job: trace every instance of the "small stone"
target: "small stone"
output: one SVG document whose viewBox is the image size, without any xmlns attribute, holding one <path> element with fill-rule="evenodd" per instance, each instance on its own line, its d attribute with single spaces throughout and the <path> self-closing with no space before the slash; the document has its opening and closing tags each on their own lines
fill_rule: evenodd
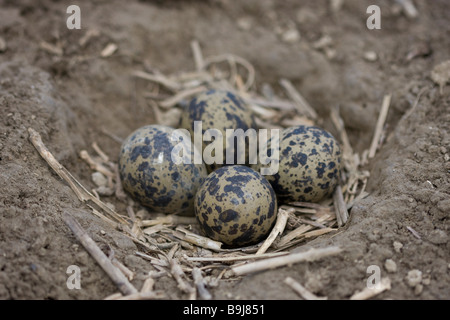
<svg viewBox="0 0 450 320">
<path fill-rule="evenodd" d="M 419 295 L 421 294 L 423 290 L 423 285 L 421 284 L 419 284 L 415 286 L 414 289 L 414 293 L 415 295 Z"/>
<path fill-rule="evenodd" d="M 397 266 L 395 262 L 391 259 L 386 259 L 385 264 L 385 269 L 390 273 L 395 273 L 397 270 Z"/>
<path fill-rule="evenodd" d="M 252 28 L 253 24 L 251 17 L 242 17 L 237 20 L 237 24 L 238 28 L 244 31 L 248 31 Z"/>
<path fill-rule="evenodd" d="M 448 236 L 445 231 L 437 229 L 436 229 L 432 231 L 431 231 L 428 237 L 428 239 L 431 243 L 436 244 L 444 244 L 448 242 Z"/>
<path fill-rule="evenodd" d="M 299 41 L 300 39 L 300 34 L 297 29 L 289 29 L 282 34 L 282 40 L 287 43 L 294 43 Z"/>
<path fill-rule="evenodd" d="M 432 69 L 431 74 L 431 78 L 435 83 L 439 85 L 440 89 L 440 93 L 442 96 L 443 92 L 443 87 L 444 87 L 446 83 L 450 81 L 450 60 L 447 60 L 437 65 Z"/>
<path fill-rule="evenodd" d="M 100 172 L 93 172 L 91 176 L 92 181 L 99 187 L 105 187 L 107 184 L 107 178 Z"/>
<path fill-rule="evenodd" d="M 400 253 L 403 246 L 403 244 L 397 241 L 394 241 L 393 244 L 394 250 L 398 253 Z"/>
<path fill-rule="evenodd" d="M 421 283 L 422 279 L 422 273 L 420 270 L 414 269 L 409 271 L 406 277 L 407 284 L 411 287 L 414 287 Z"/>
<path fill-rule="evenodd" d="M 368 61 L 373 62 L 377 60 L 378 58 L 377 54 L 375 53 L 377 52 L 372 51 L 368 51 L 364 53 L 364 58 Z"/>
</svg>

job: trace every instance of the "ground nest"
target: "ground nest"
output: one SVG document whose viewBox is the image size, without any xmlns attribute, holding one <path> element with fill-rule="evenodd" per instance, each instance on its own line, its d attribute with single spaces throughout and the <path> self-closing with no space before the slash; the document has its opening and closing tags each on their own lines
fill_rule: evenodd
<svg viewBox="0 0 450 320">
<path fill-rule="evenodd" d="M 234 249 L 223 249 L 221 243 L 202 236 L 195 217 L 161 214 L 149 211 L 132 200 L 122 189 L 118 172 L 117 155 L 107 155 L 94 140 L 91 145 L 96 152 L 94 156 L 81 149 L 79 155 L 92 169 L 92 180 L 97 187 L 89 191 L 66 169 L 57 161 L 43 143 L 38 132 L 29 128 L 30 140 L 41 155 L 60 177 L 66 181 L 77 196 L 97 216 L 134 241 L 140 250 L 134 253 L 153 266 L 142 288 L 137 289 L 130 282 L 135 274 L 118 260 L 110 248 L 101 250 L 70 214 L 64 214 L 64 220 L 77 238 L 117 285 L 120 292 L 106 298 L 145 299 L 166 298 L 164 291 L 153 290 L 153 286 L 161 277 L 174 277 L 180 290 L 190 298 L 212 299 L 207 287 L 213 287 L 222 278 L 232 279 L 254 272 L 307 260 L 318 259 L 341 252 L 343 248 L 333 247 L 314 249 L 299 253 L 289 253 L 291 249 L 325 234 L 343 232 L 342 228 L 349 219 L 349 211 L 354 203 L 368 195 L 365 190 L 369 174 L 364 168 L 373 157 L 383 140 L 383 129 L 390 103 L 390 95 L 386 95 L 383 101 L 370 148 L 360 154 L 352 150 L 338 106 L 332 109 L 330 116 L 343 152 L 343 164 L 340 182 L 331 197 L 319 203 L 295 202 L 279 207 L 276 223 L 267 239 L 256 245 Z M 279 81 L 281 96 L 277 96 L 271 87 L 263 87 L 262 92 L 255 92 L 255 69 L 246 59 L 229 53 L 204 58 L 198 42 L 192 41 L 191 46 L 195 64 L 195 70 L 166 75 L 156 70 L 134 71 L 133 76 L 149 84 L 145 99 L 153 110 L 157 123 L 176 127 L 179 122 L 182 105 L 193 96 L 207 89 L 226 89 L 239 95 L 252 108 L 260 128 L 283 128 L 301 124 L 322 126 L 323 120 L 286 78 Z M 286 284 L 301 295 L 313 295 L 291 278 L 286 278 Z M 126 209 L 124 213 L 115 209 L 119 203 Z M 110 133 L 104 132 L 114 139 L 122 141 Z"/>
</svg>

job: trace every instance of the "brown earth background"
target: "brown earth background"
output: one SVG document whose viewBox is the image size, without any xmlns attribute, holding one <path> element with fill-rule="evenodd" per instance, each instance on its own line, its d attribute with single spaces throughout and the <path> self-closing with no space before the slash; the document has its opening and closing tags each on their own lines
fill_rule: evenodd
<svg viewBox="0 0 450 320">
<path fill-rule="evenodd" d="M 143 97 L 144 83 L 130 76 L 132 71 L 151 67 L 166 73 L 195 69 L 190 42 L 198 39 L 205 55 L 229 53 L 244 57 L 255 66 L 257 89 L 266 83 L 279 91 L 279 78 L 288 78 L 323 118 L 323 126 L 335 134 L 335 129 L 329 118 L 331 108 L 338 105 L 353 147 L 359 153 L 369 147 L 384 94 L 392 94 L 383 145 L 369 165 L 368 197 L 356 203 L 350 212 L 350 220 L 343 229 L 297 246 L 292 252 L 335 245 L 345 249 L 342 254 L 314 262 L 292 265 L 231 280 L 222 279 L 216 287 L 208 288 L 215 299 L 298 299 L 297 295 L 282 282 L 289 275 L 317 295 L 335 299 L 346 299 L 366 286 L 368 265 L 379 265 L 382 277 L 391 279 L 391 289 L 377 295 L 375 299 L 450 299 L 450 85 L 439 86 L 430 79 L 431 69 L 450 58 L 450 2 L 445 0 L 415 1 L 418 17 L 410 18 L 396 1 L 291 1 L 257 0 L 237 1 L 220 0 L 212 1 L 52 1 L 0 0 L 0 36 L 5 44 L 0 49 L 0 299 L 103 299 L 118 289 L 78 242 L 61 219 L 62 212 L 70 211 L 98 244 L 110 244 L 119 260 L 136 273 L 133 283 L 139 288 L 152 265 L 136 254 L 137 245 L 90 213 L 64 181 L 59 178 L 39 155 L 28 139 L 28 126 L 41 133 L 44 142 L 60 162 L 87 187 L 93 188 L 90 168 L 79 158 L 79 151 L 85 149 L 94 154 L 91 144 L 95 140 L 108 155 L 117 155 L 121 145 L 103 133 L 107 131 L 123 138 L 138 127 L 154 122 L 154 115 Z M 168 299 L 186 299 L 173 278 L 165 277 L 155 282 L 155 289 L 164 291 Z M 81 30 L 68 30 L 66 9 L 72 3 L 81 7 Z M 366 9 L 372 3 L 381 7 L 381 30 L 368 30 Z M 81 267 L 81 290 L 69 290 L 66 285 L 68 265 Z M 99 54 L 108 43 L 116 43 L 118 51 L 104 59 Z M 326 34 L 332 39 L 326 50 L 315 48 L 313 44 Z M 83 47 L 78 42 L 92 28 L 100 33 Z M 42 41 L 63 48 L 62 55 L 42 49 Z M 410 284 L 411 270 L 419 270 L 423 275 L 419 283 Z M 288 38 L 286 31 L 296 29 L 300 37 Z M 397 268 L 385 263 L 390 258 Z"/>
</svg>

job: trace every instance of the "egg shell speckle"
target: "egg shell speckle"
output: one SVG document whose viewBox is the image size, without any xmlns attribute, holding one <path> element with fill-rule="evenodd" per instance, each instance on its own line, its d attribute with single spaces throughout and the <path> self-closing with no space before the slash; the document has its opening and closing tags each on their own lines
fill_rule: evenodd
<svg viewBox="0 0 450 320">
<path fill-rule="evenodd" d="M 277 207 L 276 196 L 272 187 L 264 177 L 249 167 L 236 165 L 222 167 L 209 174 L 204 183 L 198 191 L 195 197 L 195 213 L 201 229 L 206 236 L 214 240 L 219 241 L 230 247 L 239 247 L 258 243 L 268 235 L 276 219 Z"/>
<path fill-rule="evenodd" d="M 209 129 L 217 129 L 222 133 L 223 141 L 223 163 L 226 163 L 226 129 L 241 129 L 245 132 L 250 128 L 257 128 L 252 111 L 248 107 L 240 97 L 228 91 L 222 90 L 210 90 L 200 94 L 191 100 L 191 102 L 184 108 L 181 120 L 180 127 L 186 129 L 190 132 L 192 139 L 194 139 L 194 121 L 201 121 L 202 125 L 202 135 Z M 223 165 L 221 164 L 211 163 L 206 165 L 209 173 Z M 210 141 L 203 141 L 202 146 L 202 153 L 208 144 L 213 143 Z M 235 145 L 235 160 L 233 164 L 237 164 L 236 160 L 237 154 Z M 248 156 L 248 150 L 246 147 L 246 160 Z M 232 141 L 228 142 L 231 146 Z"/>
<path fill-rule="evenodd" d="M 279 169 L 276 174 L 265 176 L 273 187 L 280 202 L 284 203 L 297 201 L 318 202 L 332 193 L 338 183 L 341 166 L 341 152 L 339 144 L 335 138 L 327 131 L 315 126 L 306 126 L 300 125 L 284 129 L 281 133 L 279 143 L 280 148 L 279 157 Z M 260 166 L 256 165 L 252 168 L 259 170 Z"/>
<path fill-rule="evenodd" d="M 160 125 L 149 125 L 140 128 L 128 136 L 122 145 L 119 158 L 119 171 L 123 187 L 132 197 L 143 205 L 154 211 L 168 214 L 177 213 L 188 215 L 194 215 L 194 195 L 207 176 L 206 167 L 202 164 L 185 163 L 175 164 L 172 160 L 171 154 L 174 147 L 180 143 L 192 143 L 187 135 L 182 141 L 172 141 L 171 138 L 174 128 Z M 194 150 L 191 145 L 191 160 Z"/>
</svg>

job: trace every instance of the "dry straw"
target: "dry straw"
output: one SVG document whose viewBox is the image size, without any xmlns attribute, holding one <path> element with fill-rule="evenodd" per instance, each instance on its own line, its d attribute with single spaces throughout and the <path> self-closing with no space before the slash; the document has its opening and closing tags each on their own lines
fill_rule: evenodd
<svg viewBox="0 0 450 320">
<path fill-rule="evenodd" d="M 108 181 L 107 185 L 89 191 L 65 168 L 57 161 L 43 143 L 38 132 L 29 127 L 30 140 L 43 158 L 62 179 L 66 181 L 81 201 L 87 204 L 93 213 L 134 241 L 141 248 L 135 254 L 149 261 L 149 277 L 139 293 L 127 280 L 130 275 L 115 258 L 109 260 L 95 247 L 95 243 L 72 217 L 66 215 L 64 219 L 78 239 L 117 285 L 121 293 L 106 298 L 111 299 L 158 299 L 167 297 L 163 292 L 153 292 L 153 285 L 160 277 L 172 277 L 183 295 L 190 299 L 212 299 L 209 289 L 217 285 L 218 281 L 224 278 L 232 280 L 250 273 L 339 254 L 343 249 L 334 247 L 315 249 L 299 254 L 291 254 L 288 250 L 313 238 L 335 232 L 344 226 L 350 217 L 348 211 L 355 202 L 367 196 L 365 189 L 369 173 L 361 168 L 366 161 L 374 156 L 379 144 L 389 106 L 390 96 L 386 96 L 383 105 L 370 150 L 359 154 L 352 149 L 338 108 L 332 108 L 330 115 L 343 150 L 343 166 L 340 184 L 331 198 L 318 203 L 297 202 L 280 206 L 276 223 L 266 240 L 256 245 L 235 249 L 225 249 L 220 242 L 214 241 L 201 235 L 195 218 L 172 215 L 162 215 L 139 207 L 123 192 L 116 163 L 94 142 L 92 146 L 97 155 L 92 157 L 85 149 L 80 152 L 80 156 L 94 172 L 100 172 Z M 280 79 L 280 97 L 274 94 L 275 90 L 264 90 L 260 95 L 255 88 L 255 69 L 247 60 L 229 53 L 204 58 L 198 42 L 194 40 L 191 45 L 195 66 L 194 71 L 165 75 L 155 70 L 133 72 L 132 76 L 138 81 L 148 81 L 149 90 L 145 97 L 160 122 L 169 121 L 174 122 L 179 114 L 180 102 L 185 101 L 207 88 L 225 89 L 239 94 L 254 112 L 258 124 L 265 128 L 279 128 L 299 124 L 322 124 L 322 119 L 288 79 Z M 317 298 L 291 279 L 286 279 L 286 283 L 294 290 L 307 298 Z M 119 213 L 104 202 L 101 198 L 127 204 L 127 212 Z M 120 138 L 103 130 L 104 134 L 119 142 Z"/>
</svg>

